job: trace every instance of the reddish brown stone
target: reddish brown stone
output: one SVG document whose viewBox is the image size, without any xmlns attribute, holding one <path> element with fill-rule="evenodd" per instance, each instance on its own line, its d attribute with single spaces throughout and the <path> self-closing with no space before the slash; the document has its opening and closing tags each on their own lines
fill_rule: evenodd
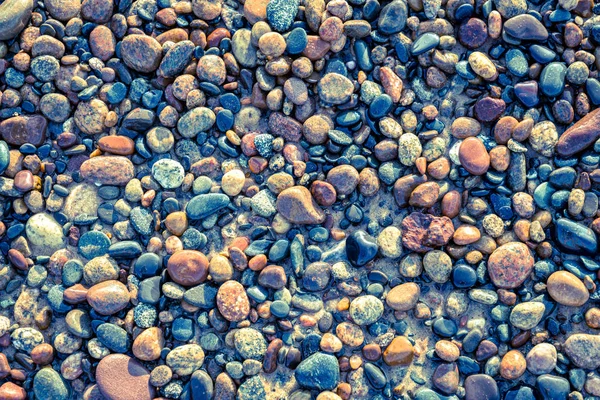
<svg viewBox="0 0 600 400">
<path fill-rule="evenodd" d="M 286 141 L 290 141 L 295 142 L 299 141 L 302 136 L 302 124 L 299 122 L 279 112 L 275 112 L 270 115 L 268 123 L 270 131 L 277 136 L 283 137 Z"/>
<path fill-rule="evenodd" d="M 129 304 L 130 296 L 126 286 L 118 280 L 109 280 L 97 284 L 93 286 L 88 290 L 86 298 L 91 307 L 97 312 L 102 315 L 112 315 L 124 309 Z"/>
<path fill-rule="evenodd" d="M 28 143 L 38 146 L 44 143 L 46 136 L 47 122 L 45 118 L 39 115 L 31 116 L 30 117 L 20 116 L 9 118 L 1 122 L 0 123 L 0 134 L 5 141 L 11 145 L 18 146 Z"/>
<path fill-rule="evenodd" d="M 90 48 L 93 55 L 97 57 L 103 61 L 107 61 L 115 54 L 116 42 L 114 35 L 110 29 L 103 25 L 99 25 L 94 28 L 90 34 L 89 41 Z"/>
<path fill-rule="evenodd" d="M 268 344 L 267 350 L 265 354 L 265 358 L 263 364 L 263 370 L 268 374 L 272 373 L 276 370 L 277 366 L 278 353 L 283 346 L 283 342 L 280 338 L 276 338 Z"/>
<path fill-rule="evenodd" d="M 471 18 L 459 27 L 458 34 L 458 39 L 460 43 L 464 46 L 469 49 L 476 49 L 482 46 L 486 42 L 488 35 L 487 27 L 485 23 L 481 20 L 476 18 Z"/>
<path fill-rule="evenodd" d="M 101 360 L 96 369 L 96 379 L 98 387 L 102 393 L 107 399 L 124 400 L 152 400 L 155 395 L 155 390 L 149 382 L 150 376 L 148 372 L 139 362 L 132 358 L 123 354 L 111 354 Z"/>
<path fill-rule="evenodd" d="M 488 272 L 492 282 L 497 288 L 510 289 L 518 287 L 527 279 L 533 268 L 534 260 L 529 249 L 524 243 L 516 242 L 511 242 L 498 247 L 490 256 L 488 260 Z"/>
<path fill-rule="evenodd" d="M 397 203 L 400 207 L 404 207 L 408 205 L 409 198 L 412 192 L 418 185 L 427 181 L 427 175 L 416 175 L 412 174 L 401 177 L 396 181 L 394 185 L 393 190 L 394 197 Z"/>
<path fill-rule="evenodd" d="M 391 342 L 383 353 L 383 358 L 385 363 L 390 366 L 407 366 L 411 364 L 414 356 L 414 349 L 411 343 L 406 337 L 402 336 L 397 336 Z"/>
<path fill-rule="evenodd" d="M 488 123 L 493 121 L 499 118 L 506 109 L 506 104 L 503 100 L 490 97 L 485 97 L 475 103 L 474 110 L 476 116 L 479 121 Z"/>
<path fill-rule="evenodd" d="M 287 282 L 287 277 L 284 269 L 280 266 L 271 265 L 264 268 L 261 272 L 258 279 L 258 283 L 262 286 L 267 288 L 276 289 L 280 289 L 284 287 Z"/>
<path fill-rule="evenodd" d="M 224 282 L 219 288 L 216 297 L 217 306 L 222 316 L 228 321 L 237 322 L 244 320 L 248 315 L 250 311 L 250 304 L 244 287 L 237 281 L 229 280 L 231 281 Z"/>
<path fill-rule="evenodd" d="M 591 112 L 565 131 L 559 138 L 556 148 L 557 153 L 563 157 L 569 157 L 584 150 L 593 144 L 600 136 L 600 108 Z"/>
<path fill-rule="evenodd" d="M 157 327 L 151 327 L 141 332 L 135 339 L 132 346 L 132 351 L 137 359 L 145 361 L 151 361 L 159 359 L 164 345 L 164 338 L 163 331 Z"/>
<path fill-rule="evenodd" d="M 319 224 L 323 223 L 325 219 L 325 215 L 319 206 L 312 197 L 309 190 L 302 186 L 295 186 L 284 190 L 278 195 L 276 203 L 276 208 L 281 215 L 291 222 L 297 224 Z"/>
<path fill-rule="evenodd" d="M 22 387 L 15 384 L 11 382 L 5 382 L 0 388 L 0 398 L 3 400 L 23 400 L 27 399 L 27 392 Z"/>
<path fill-rule="evenodd" d="M 205 281 L 208 275 L 208 260 L 204 254 L 195 250 L 181 250 L 172 255 L 169 259 L 167 265 L 167 269 L 171 277 L 175 282 L 185 286 L 194 286 Z"/>
<path fill-rule="evenodd" d="M 314 61 L 318 60 L 322 58 L 326 55 L 330 48 L 330 44 L 317 36 L 309 35 L 308 37 L 308 41 L 307 45 L 302 54 L 311 60 Z"/>
<path fill-rule="evenodd" d="M 91 158 L 83 163 L 80 168 L 80 173 L 83 178 L 91 183 L 103 185 L 111 185 L 122 186 L 127 184 L 130 180 L 134 178 L 134 166 L 130 160 L 121 156 L 100 156 Z"/>
<path fill-rule="evenodd" d="M 312 183 L 310 191 L 317 203 L 323 206 L 329 206 L 335 203 L 337 196 L 335 189 L 330 183 L 323 181 L 316 180 Z"/>
<path fill-rule="evenodd" d="M 124 136 L 103 136 L 98 142 L 98 146 L 102 151 L 118 155 L 129 155 L 134 153 L 134 144 L 133 140 L 128 137 Z"/>
<path fill-rule="evenodd" d="M 474 175 L 482 175 L 486 173 L 490 164 L 490 158 L 483 143 L 479 138 L 473 137 L 469 137 L 462 142 L 459 149 L 459 159 L 463 167 L 470 173 Z"/>
<path fill-rule="evenodd" d="M 435 247 L 439 247 L 447 244 L 454 234 L 454 228 L 451 220 L 446 217 L 437 217 L 427 214 L 413 212 L 402 221 L 402 242 L 404 246 L 413 251 L 418 252 L 426 252 L 431 250 Z"/>
</svg>

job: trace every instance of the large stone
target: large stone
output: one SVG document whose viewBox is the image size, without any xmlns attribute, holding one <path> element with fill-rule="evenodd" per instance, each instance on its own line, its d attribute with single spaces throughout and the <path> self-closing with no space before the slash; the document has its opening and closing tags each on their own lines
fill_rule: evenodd
<svg viewBox="0 0 600 400">
<path fill-rule="evenodd" d="M 123 186 L 133 179 L 135 175 L 134 166 L 130 160 L 121 156 L 101 156 L 91 158 L 83 163 L 80 168 L 80 173 L 82 177 L 89 182 L 98 185 L 108 185 Z"/>
<path fill-rule="evenodd" d="M 51 215 L 44 213 L 40 213 L 32 216 L 28 219 L 26 226 L 26 232 L 32 251 L 34 255 L 41 255 L 50 256 L 56 251 L 65 247 L 65 240 L 62 228 Z"/>
<path fill-rule="evenodd" d="M 309 190 L 302 186 L 295 186 L 284 190 L 277 196 L 276 207 L 278 212 L 289 221 L 296 224 L 320 224 L 324 222 L 325 218 L 325 214 L 313 198 Z"/>
<path fill-rule="evenodd" d="M 333 390 L 337 385 L 340 379 L 340 374 L 338 361 L 336 357 L 332 355 L 317 352 L 304 360 L 299 364 L 295 371 L 295 375 L 296 379 L 301 386 L 309 389 L 313 389 L 321 391 L 326 390 Z"/>
<path fill-rule="evenodd" d="M 573 274 L 567 271 L 556 271 L 547 279 L 547 288 L 548 292 L 553 299 L 560 304 L 567 306 L 579 307 L 585 304 L 589 298 L 589 293 L 583 282 Z"/>
<path fill-rule="evenodd" d="M 576 367 L 593 370 L 600 367 L 600 336 L 593 334 L 576 333 L 578 334 L 573 334 L 564 342 L 563 349 L 566 354 Z"/>
<path fill-rule="evenodd" d="M 488 260 L 488 272 L 492 282 L 497 288 L 512 289 L 518 287 L 527 279 L 533 268 L 534 260 L 529 249 L 524 243 L 516 242 L 511 242 L 498 247 L 490 256 Z"/>
<path fill-rule="evenodd" d="M 17 36 L 25 27 L 31 17 L 34 4 L 33 0 L 5 0 L 0 6 L 0 40 L 10 40 Z"/>
<path fill-rule="evenodd" d="M 437 247 L 447 244 L 454 234 L 454 227 L 452 221 L 447 217 L 437 217 L 427 214 L 413 212 L 402 221 L 402 240 L 403 246 L 413 251 L 422 253 L 430 251 Z"/>
<path fill-rule="evenodd" d="M 46 137 L 47 121 L 43 116 L 37 115 L 29 117 L 23 116 L 12 117 L 0 122 L 0 134 L 7 143 L 16 146 L 20 146 L 27 143 L 29 143 L 39 147 L 44 142 Z"/>
<path fill-rule="evenodd" d="M 122 400 L 152 400 L 155 396 L 155 391 L 152 385 L 149 383 L 150 375 L 146 368 L 133 358 L 123 354 L 112 354 L 103 358 L 98 365 L 96 369 L 96 382 L 100 391 L 107 399 Z"/>
<path fill-rule="evenodd" d="M 129 67 L 139 72 L 146 73 L 154 72 L 159 66 L 162 56 L 162 46 L 157 40 L 152 37 L 144 35 L 135 34 L 125 36 L 121 43 L 121 53 L 124 63 Z"/>
<path fill-rule="evenodd" d="M 556 148 L 557 153 L 563 157 L 569 157 L 584 150 L 593 144 L 600 136 L 600 108 L 598 108 L 588 114 L 565 131 L 559 138 Z"/>
</svg>

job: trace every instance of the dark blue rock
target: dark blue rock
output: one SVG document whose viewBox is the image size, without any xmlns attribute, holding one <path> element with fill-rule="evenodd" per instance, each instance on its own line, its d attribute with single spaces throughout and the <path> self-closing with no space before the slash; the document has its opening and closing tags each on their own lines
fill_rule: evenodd
<svg viewBox="0 0 600 400">
<path fill-rule="evenodd" d="M 186 207 L 186 211 L 189 218 L 195 220 L 205 218 L 226 207 L 230 204 L 230 200 L 227 195 L 218 193 L 208 193 L 196 196 L 190 200 Z"/>
<path fill-rule="evenodd" d="M 385 35 L 391 35 L 399 32 L 403 30 L 405 26 L 408 13 L 406 2 L 403 0 L 394 0 L 383 8 L 379 14 L 378 25 L 378 30 Z"/>
<path fill-rule="evenodd" d="M 78 245 L 79 253 L 83 255 L 85 258 L 90 259 L 102 256 L 106 254 L 109 248 L 111 243 L 109 238 L 103 232 L 97 231 L 89 231 L 82 235 L 79 240 Z"/>
<path fill-rule="evenodd" d="M 202 370 L 196 370 L 192 375 L 190 380 L 191 400 L 201 400 L 210 399 L 213 397 L 214 387 L 211 377 L 208 373 Z"/>
<path fill-rule="evenodd" d="M 334 389 L 337 385 L 340 379 L 340 374 L 338 361 L 336 357 L 332 355 L 321 353 L 315 353 L 301 362 L 295 370 L 295 377 L 300 386 L 310 389 L 315 389 L 321 391 Z"/>
<path fill-rule="evenodd" d="M 298 12 L 299 2 L 298 0 L 270 0 L 266 9 L 267 19 L 270 27 L 279 32 L 285 32 L 291 27 Z"/>
<path fill-rule="evenodd" d="M 349 261 L 356 266 L 363 266 L 375 258 L 378 250 L 378 246 L 375 239 L 364 231 L 360 230 L 352 233 L 346 240 L 346 254 Z"/>
<path fill-rule="evenodd" d="M 556 53 L 546 47 L 536 44 L 529 47 L 529 52 L 533 59 L 541 64 L 545 64 L 551 62 L 556 57 Z"/>
<path fill-rule="evenodd" d="M 154 276 L 159 274 L 162 264 L 162 258 L 158 255 L 154 253 L 144 253 L 135 261 L 133 271 L 136 276 L 142 279 Z"/>
<path fill-rule="evenodd" d="M 474 286 L 477 280 L 477 278 L 475 270 L 467 265 L 463 264 L 459 264 L 453 269 L 452 276 L 452 282 L 456 288 L 469 288 Z"/>
<path fill-rule="evenodd" d="M 96 330 L 96 335 L 99 341 L 110 350 L 117 353 L 126 353 L 129 349 L 131 345 L 131 342 L 126 331 L 122 328 L 116 325 L 109 323 L 102 323 Z"/>
<path fill-rule="evenodd" d="M 365 41 L 361 40 L 356 40 L 354 44 L 354 49 L 358 66 L 364 71 L 369 72 L 373 69 L 373 63 L 371 59 L 370 50 L 369 46 L 367 45 Z"/>
<path fill-rule="evenodd" d="M 306 30 L 302 28 L 294 28 L 289 34 L 286 39 L 286 43 L 287 45 L 286 49 L 289 54 L 294 55 L 302 53 L 308 44 L 308 40 Z"/>
<path fill-rule="evenodd" d="M 557 376 L 545 374 L 538 377 L 536 384 L 543 400 L 566 400 L 568 395 L 570 391 L 570 385 L 568 380 L 564 378 Z"/>
<path fill-rule="evenodd" d="M 382 94 L 377 96 L 369 106 L 369 113 L 373 118 L 378 119 L 383 117 L 389 113 L 393 107 L 393 103 L 392 98 L 386 94 Z"/>
<path fill-rule="evenodd" d="M 436 319 L 432 326 L 434 333 L 442 337 L 448 338 L 454 336 L 458 329 L 456 324 L 453 320 L 443 317 Z"/>
<path fill-rule="evenodd" d="M 593 78 L 590 78 L 586 80 L 586 91 L 590 100 L 592 104 L 596 105 L 600 104 L 600 83 L 597 79 Z"/>
<path fill-rule="evenodd" d="M 6 142 L 0 140 L 0 174 L 2 174 L 7 168 L 10 162 L 10 155 L 8 146 Z"/>
<path fill-rule="evenodd" d="M 142 253 L 142 249 L 140 244 L 135 241 L 121 241 L 111 245 L 108 249 L 108 253 L 110 257 L 117 258 L 122 258 L 129 259 L 137 257 Z"/>
<path fill-rule="evenodd" d="M 571 252 L 576 254 L 595 255 L 598 248 L 597 239 L 595 233 L 589 228 L 583 225 L 565 218 L 562 218 L 555 222 L 555 238 L 557 245 L 567 252 Z"/>
<path fill-rule="evenodd" d="M 434 33 L 430 32 L 426 32 L 421 35 L 414 41 L 412 46 L 411 51 L 414 56 L 419 56 L 417 55 L 423 54 L 437 47 L 440 43 L 440 39 L 438 35 Z"/>
<path fill-rule="evenodd" d="M 172 328 L 172 334 L 175 339 L 184 342 L 190 339 L 194 334 L 194 328 L 193 324 L 194 324 L 192 320 L 188 318 L 178 318 L 173 321 Z"/>
<path fill-rule="evenodd" d="M 368 379 L 372 386 L 376 389 L 382 389 L 387 384 L 387 379 L 383 370 L 374 364 L 370 363 L 365 363 L 365 373 Z"/>
<path fill-rule="evenodd" d="M 565 83 L 565 78 L 567 70 L 566 66 L 560 62 L 552 62 L 545 67 L 541 73 L 539 82 L 541 91 L 546 95 L 550 97 L 555 97 L 563 92 Z"/>
</svg>

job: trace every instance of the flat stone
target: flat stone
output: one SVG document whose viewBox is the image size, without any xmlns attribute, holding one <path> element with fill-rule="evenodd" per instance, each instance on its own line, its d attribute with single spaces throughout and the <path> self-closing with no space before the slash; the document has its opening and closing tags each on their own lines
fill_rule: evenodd
<svg viewBox="0 0 600 400">
<path fill-rule="evenodd" d="M 327 390 L 333 390 L 337 385 L 340 379 L 340 375 L 339 366 L 337 358 L 332 355 L 317 352 L 304 360 L 299 364 L 295 371 L 295 375 L 296 379 L 301 386 L 310 389 L 315 389 L 320 391 Z"/>
<path fill-rule="evenodd" d="M 276 207 L 278 212 L 289 221 L 295 224 L 319 224 L 323 223 L 325 219 L 325 215 L 320 206 L 316 203 L 308 189 L 302 186 L 295 186 L 284 190 L 277 196 Z"/>
<path fill-rule="evenodd" d="M 16 146 L 20 146 L 27 143 L 31 143 L 35 146 L 39 146 L 44 142 L 46 138 L 47 122 L 45 118 L 39 115 L 26 117 L 24 116 L 11 117 L 0 122 L 0 134 L 7 143 Z"/>
<path fill-rule="evenodd" d="M 101 156 L 91 158 L 83 163 L 80 168 L 81 177 L 89 182 L 99 186 L 104 185 L 125 186 L 135 175 L 134 166 L 130 160 L 121 156 Z"/>
<path fill-rule="evenodd" d="M 98 365 L 96 369 L 96 382 L 102 394 L 107 398 L 117 400 L 152 400 L 155 396 L 155 389 L 149 384 L 150 374 L 137 360 L 123 354 L 112 354 L 103 358 Z"/>
<path fill-rule="evenodd" d="M 157 40 L 152 37 L 144 35 L 134 34 L 132 35 L 127 35 L 121 42 L 121 53 L 124 63 L 129 67 L 139 72 L 146 73 L 154 72 L 159 67 L 162 57 L 162 46 Z"/>
<path fill-rule="evenodd" d="M 568 306 L 577 307 L 584 305 L 589 300 L 589 292 L 581 280 L 571 273 L 567 271 L 555 271 L 548 279 L 546 283 L 548 292 L 553 299 L 560 304 Z"/>
<path fill-rule="evenodd" d="M 597 369 L 600 365 L 600 336 L 593 334 L 576 333 L 569 336 L 564 343 L 563 348 L 564 352 L 577 367 L 592 370 Z"/>
<path fill-rule="evenodd" d="M 511 36 L 517 39 L 532 41 L 545 41 L 548 37 L 548 32 L 541 22 L 536 18 L 529 14 L 523 14 L 512 17 L 504 23 L 504 30 Z"/>
</svg>

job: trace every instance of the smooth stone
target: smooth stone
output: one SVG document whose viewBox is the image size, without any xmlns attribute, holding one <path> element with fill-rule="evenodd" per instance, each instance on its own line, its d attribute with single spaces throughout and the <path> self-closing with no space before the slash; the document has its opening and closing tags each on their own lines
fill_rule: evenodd
<svg viewBox="0 0 600 400">
<path fill-rule="evenodd" d="M 483 374 L 476 374 L 474 375 L 470 375 L 464 380 L 465 396 L 465 400 L 479 400 L 483 399 L 488 400 L 500 400 L 500 394 L 497 383 L 491 376 Z"/>
<path fill-rule="evenodd" d="M 281 215 L 294 224 L 320 224 L 324 222 L 325 218 L 325 214 L 313 198 L 309 190 L 302 186 L 293 186 L 293 187 L 285 189 L 278 195 L 276 202 L 276 209 Z"/>
<path fill-rule="evenodd" d="M 416 56 L 423 54 L 437 47 L 440 43 L 440 39 L 438 35 L 432 32 L 426 32 L 421 35 L 413 42 L 411 50 L 412 54 Z"/>
<path fill-rule="evenodd" d="M 567 69 L 563 63 L 557 62 L 553 62 L 545 66 L 540 76 L 539 83 L 541 91 L 546 95 L 552 97 L 557 96 L 564 91 L 565 80 Z"/>
<path fill-rule="evenodd" d="M 592 370 L 600 367 L 600 336 L 593 334 L 577 333 L 575 334 L 571 334 L 563 344 L 563 350 L 576 367 Z"/>
<path fill-rule="evenodd" d="M 227 195 L 218 193 L 206 193 L 208 194 L 203 194 L 193 197 L 188 203 L 186 207 L 186 212 L 189 218 L 196 220 L 203 219 L 229 206 L 230 200 Z"/>
<path fill-rule="evenodd" d="M 44 400 L 67 400 L 70 395 L 70 390 L 68 385 L 59 374 L 51 367 L 46 367 L 37 372 L 33 380 L 33 391 L 37 399 Z"/>
<path fill-rule="evenodd" d="M 596 254 L 598 247 L 596 234 L 590 228 L 566 218 L 562 218 L 555 222 L 555 230 L 556 242 L 565 252 L 571 252 L 575 254 L 594 255 Z"/>
<path fill-rule="evenodd" d="M 337 385 L 340 379 L 340 373 L 338 361 L 336 357 L 332 355 L 317 352 L 304 360 L 298 365 L 295 371 L 295 377 L 300 386 L 321 391 L 326 390 L 333 390 Z"/>
<path fill-rule="evenodd" d="M 96 369 L 96 382 L 101 393 L 108 399 L 121 400 L 152 400 L 155 396 L 155 391 L 152 385 L 149 384 L 150 375 L 143 365 L 134 359 L 123 354 L 112 354 L 103 358 L 98 365 Z"/>
<path fill-rule="evenodd" d="M 19 35 L 19 34 L 27 25 L 31 17 L 34 5 L 33 0 L 5 0 L 0 6 L 0 40 L 10 40 Z"/>
<path fill-rule="evenodd" d="M 545 307 L 544 303 L 531 301 L 517 304 L 512 310 L 510 316 L 510 323 L 515 327 L 524 330 L 529 330 L 535 328 L 541 320 L 545 311 Z"/>
<path fill-rule="evenodd" d="M 532 41 L 545 41 L 548 37 L 548 32 L 541 22 L 533 16 L 529 14 L 521 14 L 523 15 L 518 15 L 507 20 L 504 24 L 504 30 L 511 36 L 517 39 Z"/>
<path fill-rule="evenodd" d="M 369 235 L 364 231 L 354 231 L 346 240 L 346 254 L 349 261 L 356 266 L 363 266 L 375 258 L 377 254 L 378 248 L 376 239 Z"/>
<path fill-rule="evenodd" d="M 406 24 L 408 14 L 407 3 L 403 0 L 394 0 L 383 8 L 380 13 L 378 19 L 378 30 L 385 35 L 391 35 L 403 30 Z"/>
<path fill-rule="evenodd" d="M 536 384 L 538 388 L 541 395 L 542 400 L 561 400 L 566 399 L 570 391 L 570 385 L 568 380 L 562 377 L 551 375 L 542 375 L 537 378 Z"/>
<path fill-rule="evenodd" d="M 101 343 L 109 349 L 117 353 L 124 353 L 128 351 L 131 345 L 131 342 L 127 333 L 124 329 L 116 325 L 109 323 L 102 323 L 96 330 L 96 336 Z"/>
<path fill-rule="evenodd" d="M 555 271 L 548 279 L 546 283 L 548 292 L 553 299 L 560 304 L 568 306 L 577 307 L 584 305 L 589 300 L 589 292 L 582 281 L 570 272 L 566 271 Z"/>
<path fill-rule="evenodd" d="M 593 144 L 600 136 L 600 109 L 595 109 L 589 113 L 566 130 L 559 138 L 556 148 L 558 155 L 565 158 L 570 157 L 584 150 Z"/>
<path fill-rule="evenodd" d="M 130 160 L 121 156 L 100 156 L 91 158 L 83 163 L 80 168 L 80 174 L 85 180 L 98 186 L 106 185 L 123 186 L 130 182 L 134 177 L 134 166 Z"/>
<path fill-rule="evenodd" d="M 40 255 L 50 256 L 56 251 L 65 248 L 65 239 L 62 228 L 50 214 L 42 213 L 31 215 L 28 220 L 25 229 L 26 234 L 32 250 L 33 254 Z"/>
</svg>

